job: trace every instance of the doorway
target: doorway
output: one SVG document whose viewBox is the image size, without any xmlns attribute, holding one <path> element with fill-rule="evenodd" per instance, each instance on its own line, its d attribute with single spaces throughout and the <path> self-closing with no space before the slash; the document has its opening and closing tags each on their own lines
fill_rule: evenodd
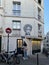
<svg viewBox="0 0 49 65">
<path fill-rule="evenodd" d="M 41 41 L 39 40 L 32 40 L 32 53 L 36 53 L 41 51 Z"/>
<path fill-rule="evenodd" d="M 0 35 L 0 53 L 1 51 L 1 43 L 2 37 Z"/>
<path fill-rule="evenodd" d="M 20 49 L 22 49 L 23 41 L 22 39 L 17 39 L 17 52 L 18 54 L 22 54 L 22 50 Z"/>
</svg>

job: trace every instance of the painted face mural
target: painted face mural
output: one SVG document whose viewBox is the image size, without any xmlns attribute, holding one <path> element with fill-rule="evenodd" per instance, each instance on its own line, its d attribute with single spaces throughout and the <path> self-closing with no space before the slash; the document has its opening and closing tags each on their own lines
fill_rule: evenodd
<svg viewBox="0 0 49 65">
<path fill-rule="evenodd" d="M 25 35 L 30 35 L 30 33 L 32 29 L 32 25 L 28 24 L 27 23 L 24 27 Z"/>
</svg>

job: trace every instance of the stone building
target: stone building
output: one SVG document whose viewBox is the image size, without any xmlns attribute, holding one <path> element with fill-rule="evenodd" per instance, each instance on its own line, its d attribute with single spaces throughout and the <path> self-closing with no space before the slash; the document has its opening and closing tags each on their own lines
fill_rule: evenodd
<svg viewBox="0 0 49 65">
<path fill-rule="evenodd" d="M 21 54 L 21 50 L 23 43 L 24 40 L 27 44 L 27 49 L 28 47 L 27 53 L 28 55 L 32 55 L 33 52 L 39 50 L 39 52 L 42 47 L 43 46 L 41 46 L 43 42 L 42 41 L 44 34 L 44 0 L 0 0 L 0 52 L 3 50 L 7 51 L 8 37 L 6 36 L 8 35 L 5 30 L 7 29 L 5 28 L 11 28 L 12 31 L 10 35 L 9 33 L 9 49 L 8 50 L 11 51 L 17 49 L 17 51 L 20 55 Z"/>
<path fill-rule="evenodd" d="M 44 48 L 49 50 L 49 33 L 48 31 L 44 38 L 43 43 L 43 48 L 41 49 L 44 49 Z M 44 50 L 42 50 L 42 51 L 43 51 Z"/>
</svg>

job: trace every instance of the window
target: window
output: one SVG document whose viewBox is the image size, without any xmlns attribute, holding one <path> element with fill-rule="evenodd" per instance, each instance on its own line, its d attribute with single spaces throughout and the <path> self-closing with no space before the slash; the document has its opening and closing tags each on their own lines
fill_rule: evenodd
<svg viewBox="0 0 49 65">
<path fill-rule="evenodd" d="M 46 42 L 48 43 L 48 39 Z"/>
<path fill-rule="evenodd" d="M 17 39 L 17 44 L 18 48 L 21 48 L 23 44 L 23 40 L 21 39 Z"/>
<path fill-rule="evenodd" d="M 41 0 L 38 0 L 38 2 L 41 6 Z"/>
<path fill-rule="evenodd" d="M 41 24 L 38 24 L 38 37 L 42 37 L 42 33 Z"/>
<path fill-rule="evenodd" d="M 0 1 L 0 7 L 1 5 L 1 0 Z"/>
<path fill-rule="evenodd" d="M 38 20 L 41 20 L 41 10 L 38 6 Z"/>
<path fill-rule="evenodd" d="M 13 5 L 13 14 L 17 16 L 20 16 L 21 7 L 20 9 L 21 6 L 21 3 L 19 2 L 15 2 L 14 0 Z"/>
<path fill-rule="evenodd" d="M 32 50 L 36 50 L 40 50 L 40 48 L 41 44 L 40 46 L 41 41 L 37 40 L 39 41 L 35 40 L 32 40 Z M 37 51 L 37 52 L 38 52 L 39 51 Z"/>
<path fill-rule="evenodd" d="M 41 30 L 41 26 L 42 25 L 38 24 L 38 30 Z"/>
<path fill-rule="evenodd" d="M 21 27 L 21 22 L 19 21 L 13 20 L 13 29 L 19 29 L 20 31 Z"/>
<path fill-rule="evenodd" d="M 47 37 L 44 37 L 44 41 L 46 38 Z"/>
</svg>

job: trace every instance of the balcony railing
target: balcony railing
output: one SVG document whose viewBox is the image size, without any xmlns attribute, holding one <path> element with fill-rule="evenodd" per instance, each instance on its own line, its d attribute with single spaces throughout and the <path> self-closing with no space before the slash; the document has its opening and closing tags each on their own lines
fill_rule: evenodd
<svg viewBox="0 0 49 65">
<path fill-rule="evenodd" d="M 42 30 L 38 30 L 38 33 L 42 33 Z"/>
<path fill-rule="evenodd" d="M 43 15 L 41 18 L 41 15 L 38 14 L 38 20 L 42 22 L 44 21 Z"/>
<path fill-rule="evenodd" d="M 42 31 L 40 30 L 38 30 L 38 37 L 42 37 Z"/>
<path fill-rule="evenodd" d="M 41 20 L 41 15 L 38 15 L 38 20 L 42 21 Z"/>
<path fill-rule="evenodd" d="M 20 16 L 20 10 L 13 10 L 13 15 L 18 16 Z"/>
</svg>

